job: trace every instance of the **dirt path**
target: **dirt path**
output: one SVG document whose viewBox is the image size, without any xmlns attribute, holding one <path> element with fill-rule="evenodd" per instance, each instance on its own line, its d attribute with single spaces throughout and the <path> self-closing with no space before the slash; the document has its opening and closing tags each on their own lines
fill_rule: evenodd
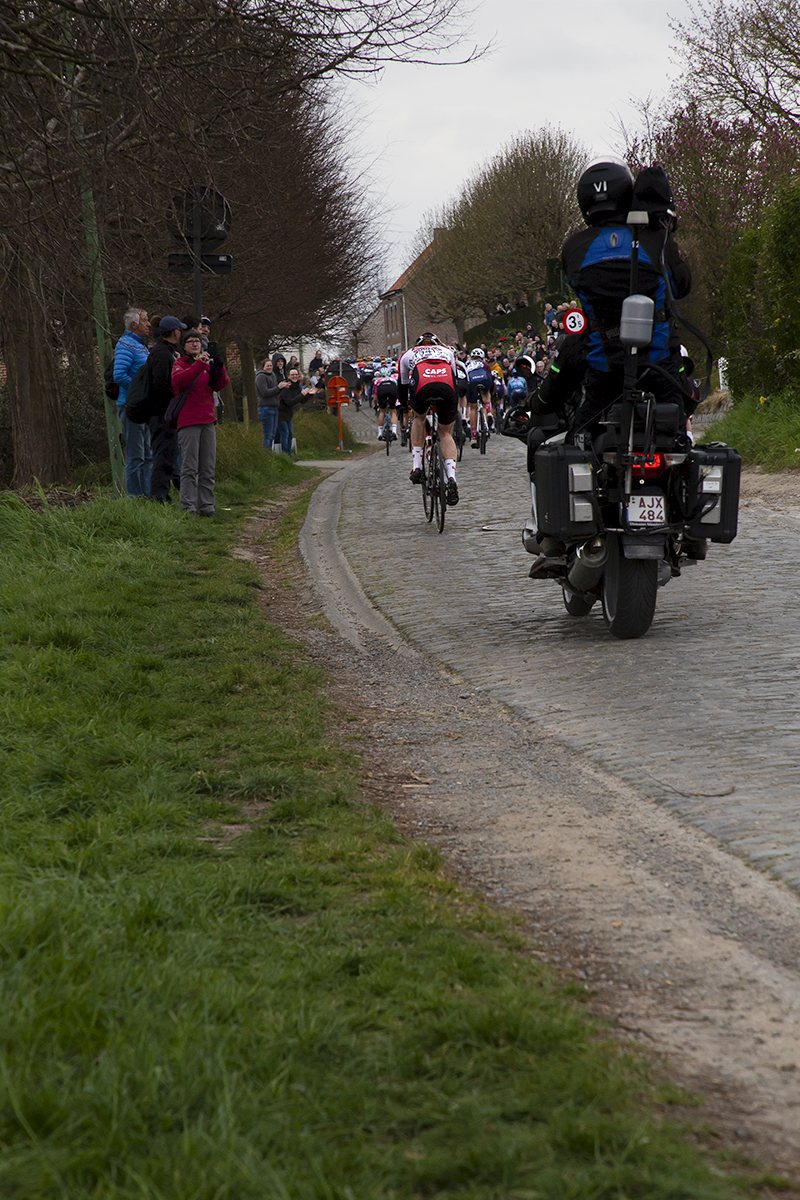
<svg viewBox="0 0 800 1200">
<path fill-rule="evenodd" d="M 586 989 L 587 1003 L 620 1033 L 660 1055 L 673 1078 L 704 1096 L 704 1106 L 691 1117 L 708 1123 L 714 1137 L 797 1181 L 800 1177 L 800 902 L 794 892 L 723 851 L 714 841 L 487 696 L 406 645 L 399 655 L 378 623 L 358 617 L 358 581 L 348 580 L 341 627 L 336 631 L 321 617 L 322 607 L 299 559 L 279 575 L 261 541 L 283 505 L 269 505 L 255 512 L 239 553 L 258 564 L 264 579 L 264 607 L 269 618 L 302 640 L 327 677 L 334 710 L 348 714 L 344 724 L 364 759 L 364 797 L 388 808 L 403 831 L 441 847 L 449 871 L 495 904 L 518 913 L 533 955 L 548 959 Z M 796 479 L 748 473 L 743 488 L 744 501 L 800 508 L 800 488 Z"/>
</svg>

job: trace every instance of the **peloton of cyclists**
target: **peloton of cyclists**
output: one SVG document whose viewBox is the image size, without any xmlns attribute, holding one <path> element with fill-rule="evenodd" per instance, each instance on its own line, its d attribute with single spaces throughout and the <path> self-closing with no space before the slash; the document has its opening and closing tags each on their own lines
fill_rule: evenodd
<svg viewBox="0 0 800 1200">
<path fill-rule="evenodd" d="M 422 464 L 427 411 L 435 407 L 438 419 L 438 431 L 446 478 L 446 503 L 455 507 L 459 499 L 456 477 L 456 447 L 452 434 L 453 424 L 458 414 L 457 370 L 455 354 L 451 348 L 442 344 L 434 334 L 425 331 L 417 340 L 415 344 L 402 355 L 399 361 L 399 393 L 401 401 L 407 399 L 414 415 L 411 430 L 412 457 L 411 482 L 416 485 L 422 481 Z"/>
</svg>

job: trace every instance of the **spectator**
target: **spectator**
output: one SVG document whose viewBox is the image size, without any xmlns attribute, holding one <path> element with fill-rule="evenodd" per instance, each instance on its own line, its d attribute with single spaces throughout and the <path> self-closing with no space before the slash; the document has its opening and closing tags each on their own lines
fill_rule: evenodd
<svg viewBox="0 0 800 1200">
<path fill-rule="evenodd" d="M 272 360 L 274 372 L 281 383 L 288 383 L 287 376 L 286 359 L 282 353 L 278 352 L 272 355 Z"/>
<path fill-rule="evenodd" d="M 181 319 L 184 326 L 187 331 L 194 331 L 200 333 L 200 317 L 194 314 L 186 314 Z M 203 336 L 201 332 L 201 342 Z"/>
<path fill-rule="evenodd" d="M 209 345 L 211 337 L 211 320 L 206 316 L 201 316 L 198 327 L 201 337 L 201 341 L 204 351 L 209 351 Z"/>
<path fill-rule="evenodd" d="M 324 367 L 324 361 L 322 357 L 322 353 L 321 348 L 317 348 L 314 356 L 309 365 L 308 370 L 310 376 L 319 375 Z"/>
<path fill-rule="evenodd" d="M 295 368 L 291 368 L 288 375 L 288 387 L 279 393 L 279 405 L 278 430 L 283 454 L 291 455 L 293 433 L 293 411 L 298 404 L 305 403 L 309 394 L 315 394 L 316 388 L 303 388 L 299 371 Z"/>
<path fill-rule="evenodd" d="M 194 330 L 186 330 L 181 339 L 182 354 L 174 365 L 172 373 L 172 385 L 176 395 L 192 386 L 178 419 L 178 436 L 182 457 L 180 492 L 180 504 L 188 513 L 204 516 L 215 516 L 215 497 L 216 421 L 213 391 L 227 386 L 229 379 L 222 360 L 203 351 L 200 333 Z"/>
<path fill-rule="evenodd" d="M 130 422 L 125 414 L 125 402 L 129 386 L 138 369 L 147 361 L 148 355 L 146 340 L 150 327 L 147 311 L 132 307 L 124 315 L 125 331 L 117 343 L 114 354 L 114 380 L 119 386 L 117 409 L 125 435 L 126 490 L 129 497 L 149 496 L 152 459 L 149 426 L 145 423 Z"/>
<path fill-rule="evenodd" d="M 550 303 L 546 303 L 544 307 L 544 324 L 546 333 L 549 333 L 552 325 L 556 317 L 555 311 Z"/>
<path fill-rule="evenodd" d="M 279 399 L 281 392 L 281 385 L 275 372 L 271 358 L 267 357 L 261 370 L 256 373 L 255 382 L 258 404 L 258 414 L 262 424 L 263 434 L 263 445 L 271 450 L 276 438 L 279 415 Z"/>
<path fill-rule="evenodd" d="M 148 420 L 152 449 L 152 471 L 149 497 L 161 503 L 171 503 L 171 485 L 178 455 L 178 433 L 163 422 L 164 414 L 174 394 L 172 383 L 172 370 L 179 353 L 178 345 L 185 327 L 175 316 L 164 316 L 158 324 L 158 337 L 151 348 L 149 358 L 151 377 L 151 398 L 153 414 Z"/>
</svg>

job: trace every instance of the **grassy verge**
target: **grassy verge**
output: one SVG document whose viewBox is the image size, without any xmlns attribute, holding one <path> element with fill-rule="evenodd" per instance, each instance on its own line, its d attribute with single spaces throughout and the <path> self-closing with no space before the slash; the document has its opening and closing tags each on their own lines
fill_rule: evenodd
<svg viewBox="0 0 800 1200">
<path fill-rule="evenodd" d="M 335 411 L 305 410 L 301 408 L 294 417 L 293 426 L 298 446 L 298 454 L 303 458 L 342 458 L 342 452 L 338 450 L 339 440 L 339 422 Z M 342 424 L 343 442 L 345 450 L 354 451 L 362 445 L 354 438 L 349 428 L 343 420 Z"/>
<path fill-rule="evenodd" d="M 781 393 L 767 398 L 752 396 L 744 397 L 722 418 L 711 425 L 702 435 L 702 441 L 720 440 L 736 448 L 746 465 L 758 465 L 772 471 L 800 466 L 800 404 L 792 393 Z"/>
<path fill-rule="evenodd" d="M 469 900 L 442 877 L 434 851 L 402 840 L 381 813 L 354 802 L 353 760 L 329 723 L 317 675 L 298 646 L 265 623 L 255 601 L 259 581 L 255 569 L 228 556 L 245 505 L 297 470 L 275 456 L 249 452 L 243 432 L 224 437 L 218 521 L 192 520 L 176 509 L 105 498 L 78 509 L 35 513 L 1 493 L 0 728 L 0 962 L 0 1194 L 28 1199 L 88 1197 L 148 1200 L 455 1198 L 709 1200 L 733 1195 L 733 1185 L 699 1158 L 682 1135 L 650 1114 L 667 1097 L 640 1063 L 601 1036 L 549 973 L 526 960 L 507 923 Z"/>
</svg>

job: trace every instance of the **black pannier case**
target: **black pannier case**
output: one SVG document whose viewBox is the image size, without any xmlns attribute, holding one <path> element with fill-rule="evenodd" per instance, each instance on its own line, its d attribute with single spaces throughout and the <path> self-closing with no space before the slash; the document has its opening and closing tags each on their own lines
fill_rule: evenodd
<svg viewBox="0 0 800 1200">
<path fill-rule="evenodd" d="M 689 535 L 696 538 L 707 537 L 713 542 L 730 543 L 737 535 L 741 459 L 738 452 L 728 446 L 701 445 L 694 446 L 687 457 L 686 497 Z"/>
<path fill-rule="evenodd" d="M 557 444 L 540 447 L 534 455 L 537 515 L 539 532 L 562 539 L 584 536 L 588 537 L 598 532 L 596 490 L 596 477 L 593 454 L 572 445 Z"/>
</svg>

